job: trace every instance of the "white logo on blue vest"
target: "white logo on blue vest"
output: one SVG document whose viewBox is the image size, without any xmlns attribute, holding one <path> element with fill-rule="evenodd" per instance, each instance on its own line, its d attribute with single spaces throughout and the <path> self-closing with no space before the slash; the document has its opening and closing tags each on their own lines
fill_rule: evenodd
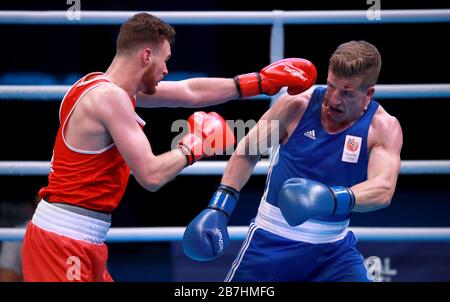
<svg viewBox="0 0 450 302">
<path fill-rule="evenodd" d="M 316 139 L 315 132 L 315 130 L 311 130 L 304 133 L 305 136 L 310 138 L 314 140 Z"/>
<path fill-rule="evenodd" d="M 342 157 L 342 161 L 352 163 L 357 163 L 359 158 L 360 152 L 362 145 L 362 137 L 354 136 L 350 135 L 346 135 L 346 139 L 345 139 Z"/>
</svg>

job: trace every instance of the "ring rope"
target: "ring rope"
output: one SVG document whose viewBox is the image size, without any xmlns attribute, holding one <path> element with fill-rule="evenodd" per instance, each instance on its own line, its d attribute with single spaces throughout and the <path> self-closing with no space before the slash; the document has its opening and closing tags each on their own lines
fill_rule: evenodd
<svg viewBox="0 0 450 302">
<path fill-rule="evenodd" d="M 450 84 L 381 84 L 375 86 L 375 98 L 386 99 L 392 98 L 397 99 L 438 98 L 450 98 Z M 31 100 L 40 101 L 45 100 L 60 101 L 64 96 L 71 86 L 65 85 L 0 85 L 0 100 Z M 270 96 L 258 96 L 251 99 L 265 99 L 269 100 Z M 315 87 L 327 87 L 324 85 L 315 85 Z"/>
<path fill-rule="evenodd" d="M 351 227 L 348 229 L 355 233 L 359 241 L 399 241 L 403 242 L 420 241 L 434 242 L 439 241 L 450 241 L 450 228 L 418 228 L 364 227 Z M 107 242 L 157 242 L 180 241 L 182 240 L 185 227 L 141 227 L 139 228 L 111 228 L 106 239 Z M 0 241 L 22 241 L 25 232 L 25 228 L 0 228 Z M 231 240 L 244 240 L 247 234 L 248 226 L 230 226 L 228 229 Z"/>
<path fill-rule="evenodd" d="M 367 10 L 343 10 L 321 11 L 267 11 L 263 12 L 241 11 L 194 11 L 188 12 L 172 11 L 159 11 L 149 12 L 172 24 L 223 25 L 245 24 L 262 25 L 268 25 L 277 22 L 288 24 L 328 24 L 401 23 L 427 23 L 450 22 L 450 9 L 417 9 L 413 10 L 381 10 L 380 18 L 373 20 L 369 18 Z M 82 10 L 78 12 L 70 11 L 0 11 L 0 24 L 80 25 L 120 25 L 138 11 L 88 11 Z"/>
<path fill-rule="evenodd" d="M 9 176 L 31 176 L 48 175 L 50 171 L 50 161 L 0 161 L 0 175 Z M 436 174 L 450 174 L 450 160 L 403 160 L 401 164 L 400 174 L 413 175 Z M 181 171 L 180 175 L 195 175 L 199 176 L 206 175 L 222 175 L 227 164 L 227 161 L 202 161 L 196 163 L 192 166 L 190 166 Z M 266 175 L 269 169 L 269 161 L 264 159 L 258 162 L 253 172 L 253 175 Z"/>
</svg>

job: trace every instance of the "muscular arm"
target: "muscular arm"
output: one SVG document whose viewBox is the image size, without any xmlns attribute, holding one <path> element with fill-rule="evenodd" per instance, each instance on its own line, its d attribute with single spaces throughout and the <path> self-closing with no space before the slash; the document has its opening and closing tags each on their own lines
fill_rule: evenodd
<svg viewBox="0 0 450 302">
<path fill-rule="evenodd" d="M 151 95 L 140 93 L 137 96 L 137 106 L 149 108 L 154 107 L 189 107 L 193 108 L 210 106 L 222 103 L 234 99 L 238 98 L 238 93 L 233 79 L 219 78 L 195 78 L 181 81 L 164 81 L 159 83 L 155 94 Z"/>
<path fill-rule="evenodd" d="M 355 194 L 356 202 L 353 212 L 364 212 L 373 211 L 382 208 L 387 207 L 390 203 L 395 190 L 396 184 L 401 162 L 400 155 L 403 140 L 402 131 L 399 122 L 393 116 L 386 116 L 374 124 L 373 134 L 375 138 L 375 144 L 372 148 L 370 153 L 368 167 L 368 180 L 356 185 L 351 188 Z"/>
<path fill-rule="evenodd" d="M 136 179 L 142 186 L 148 190 L 153 191 L 157 190 L 166 183 L 174 178 L 186 165 L 186 157 L 178 150 L 173 150 L 157 156 L 153 154 L 150 144 L 146 136 L 135 120 L 135 114 L 128 95 L 123 91 L 119 89 L 114 89 L 105 92 L 99 97 L 96 103 L 97 109 L 101 123 L 105 126 L 112 138 L 122 156 L 133 172 Z"/>
<path fill-rule="evenodd" d="M 280 97 L 273 107 L 266 112 L 259 121 L 239 143 L 234 153 L 230 159 L 225 169 L 221 183 L 234 188 L 239 191 L 246 184 L 250 177 L 256 164 L 264 152 L 269 148 L 277 144 L 289 135 L 289 132 L 293 125 L 304 112 L 307 102 L 311 96 L 309 91 L 300 95 L 292 96 L 285 94 Z"/>
</svg>

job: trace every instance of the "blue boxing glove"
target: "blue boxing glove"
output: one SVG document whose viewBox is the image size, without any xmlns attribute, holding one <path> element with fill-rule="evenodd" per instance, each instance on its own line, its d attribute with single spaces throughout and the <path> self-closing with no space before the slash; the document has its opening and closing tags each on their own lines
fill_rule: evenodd
<svg viewBox="0 0 450 302">
<path fill-rule="evenodd" d="M 207 261 L 216 258 L 226 250 L 229 244 L 229 237 L 227 229 L 227 222 L 236 204 L 239 197 L 239 192 L 233 188 L 225 185 L 220 185 L 210 201 L 208 208 L 204 210 L 186 227 L 183 238 L 183 249 L 186 255 L 191 258 L 198 261 Z"/>
<path fill-rule="evenodd" d="M 310 218 L 336 214 L 345 214 L 350 212 L 355 206 L 355 195 L 351 189 L 341 186 L 336 186 L 330 187 L 315 181 L 303 178 L 291 178 L 284 182 L 278 196 L 278 205 L 283 216 L 290 226 L 295 226 L 300 225 Z"/>
</svg>

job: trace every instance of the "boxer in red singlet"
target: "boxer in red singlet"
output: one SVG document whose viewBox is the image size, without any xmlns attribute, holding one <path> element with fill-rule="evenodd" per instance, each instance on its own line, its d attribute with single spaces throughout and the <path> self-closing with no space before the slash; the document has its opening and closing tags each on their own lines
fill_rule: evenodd
<svg viewBox="0 0 450 302">
<path fill-rule="evenodd" d="M 22 252 L 24 281 L 113 281 L 106 269 L 107 257 L 107 248 L 104 242 L 111 223 L 111 213 L 118 205 L 123 195 L 131 170 L 139 183 L 149 191 L 155 191 L 175 177 L 182 169 L 205 156 L 219 154 L 235 144 L 233 132 L 222 117 L 216 113 L 195 112 L 188 120 L 189 131 L 178 143 L 178 148 L 159 155 L 153 154 L 151 146 L 142 129 L 145 123 L 135 112 L 135 107 L 195 107 L 210 106 L 241 97 L 248 97 L 263 93 L 274 96 L 285 85 L 292 94 L 302 92 L 314 83 L 316 75 L 314 67 L 309 61 L 301 59 L 286 59 L 273 63 L 259 72 L 237 76 L 233 79 L 219 78 L 198 78 L 174 82 L 168 81 L 159 83 L 168 72 L 166 64 L 171 54 L 171 46 L 175 33 L 174 28 L 148 13 L 138 13 L 125 22 L 118 33 L 116 55 L 105 73 L 98 72 L 88 74 L 74 84 L 63 99 L 59 112 L 60 125 L 55 142 L 48 185 L 40 190 L 41 201 L 26 231 Z"/>
</svg>

